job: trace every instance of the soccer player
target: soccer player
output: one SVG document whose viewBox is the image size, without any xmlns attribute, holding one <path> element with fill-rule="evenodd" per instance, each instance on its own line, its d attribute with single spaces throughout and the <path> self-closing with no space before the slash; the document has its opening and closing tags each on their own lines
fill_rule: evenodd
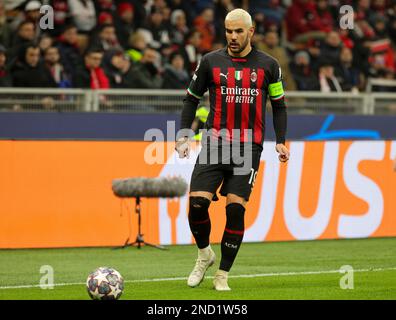
<svg viewBox="0 0 396 320">
<path fill-rule="evenodd" d="M 201 283 L 207 270 L 215 261 L 215 254 L 210 245 L 209 240 L 211 225 L 208 209 L 212 200 L 216 201 L 216 192 L 221 184 L 220 194 L 226 197 L 226 224 L 221 243 L 221 261 L 213 282 L 215 289 L 219 291 L 230 290 L 228 283 L 228 273 L 232 266 L 242 241 L 244 233 L 244 219 L 245 207 L 250 195 L 259 166 L 264 136 L 265 110 L 267 94 L 270 98 L 273 112 L 273 122 L 276 135 L 276 148 L 280 162 L 286 162 L 289 158 L 289 152 L 285 145 L 285 138 L 287 123 L 287 117 L 283 91 L 281 70 L 277 61 L 272 57 L 252 47 L 251 42 L 254 31 L 250 14 L 242 9 L 234 9 L 225 17 L 225 24 L 227 47 L 205 54 L 198 66 L 188 88 L 181 116 L 181 129 L 178 134 L 175 148 L 181 158 L 189 156 L 189 139 L 192 134 L 188 133 L 195 116 L 197 105 L 204 94 L 209 88 L 210 110 L 205 126 L 208 133 L 202 140 L 202 147 L 191 177 L 189 200 L 189 225 L 198 247 L 198 257 L 194 268 L 187 280 L 188 287 L 196 287 Z M 233 156 L 228 157 L 223 155 L 220 161 L 208 163 L 207 157 L 213 157 L 232 142 L 232 149 L 235 141 L 239 142 L 239 151 L 243 148 L 243 163 Z M 235 170 L 242 166 L 244 171 Z M 251 148 L 244 148 L 247 144 Z"/>
</svg>

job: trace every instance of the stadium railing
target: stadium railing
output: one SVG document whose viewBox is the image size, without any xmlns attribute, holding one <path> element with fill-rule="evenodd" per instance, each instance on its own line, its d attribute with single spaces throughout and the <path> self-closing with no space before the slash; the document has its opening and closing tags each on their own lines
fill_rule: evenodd
<svg viewBox="0 0 396 320">
<path fill-rule="evenodd" d="M 95 91 L 78 89 L 34 89 L 12 88 L 0 88 L 0 111 L 15 112 L 21 111 L 42 112 L 117 112 L 140 113 L 180 113 L 182 108 L 182 101 L 186 94 L 186 90 L 116 89 Z M 289 113 L 298 114 L 361 114 L 365 115 L 376 114 L 396 114 L 396 93 L 382 92 L 348 93 L 325 93 L 314 91 L 290 91 L 285 93 Z M 201 103 L 208 105 L 208 95 L 207 94 Z"/>
</svg>

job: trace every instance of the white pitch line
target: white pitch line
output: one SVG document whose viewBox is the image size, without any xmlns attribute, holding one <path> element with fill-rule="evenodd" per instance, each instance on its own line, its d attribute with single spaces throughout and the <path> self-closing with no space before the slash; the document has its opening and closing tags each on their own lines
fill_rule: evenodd
<svg viewBox="0 0 396 320">
<path fill-rule="evenodd" d="M 270 273 L 254 274 L 230 275 L 229 278 L 247 278 L 270 277 L 282 276 L 305 275 L 328 274 L 336 273 L 340 273 L 340 270 L 324 270 L 322 271 L 313 271 L 291 272 Z M 135 283 L 154 282 L 173 281 L 177 281 L 186 280 L 188 277 L 175 277 L 171 278 L 157 278 L 149 279 L 127 280 L 123 281 L 126 283 Z M 50 285 L 44 285 L 37 284 L 33 285 L 29 285 L 7 286 L 0 286 L 0 290 L 11 289 L 37 288 L 43 288 Z M 372 272 L 391 271 L 396 270 L 396 267 L 386 267 L 384 268 L 378 268 L 362 269 L 352 270 L 355 272 Z M 53 285 L 54 287 L 78 285 L 84 285 L 86 282 L 80 282 L 78 283 L 58 283 Z M 213 276 L 208 276 L 205 278 L 213 279 Z"/>
</svg>

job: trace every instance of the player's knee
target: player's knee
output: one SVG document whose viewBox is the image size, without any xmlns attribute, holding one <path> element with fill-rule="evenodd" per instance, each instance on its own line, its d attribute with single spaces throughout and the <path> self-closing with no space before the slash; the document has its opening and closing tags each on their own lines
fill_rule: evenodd
<svg viewBox="0 0 396 320">
<path fill-rule="evenodd" d="M 204 197 L 199 197 L 191 196 L 190 198 L 189 211 L 189 218 L 193 220 L 202 220 L 208 218 L 208 209 L 210 205 L 210 200 Z"/>
<path fill-rule="evenodd" d="M 235 230 L 242 231 L 244 230 L 244 221 L 245 209 L 243 205 L 239 203 L 231 203 L 226 206 L 226 227 L 231 230 Z"/>
</svg>

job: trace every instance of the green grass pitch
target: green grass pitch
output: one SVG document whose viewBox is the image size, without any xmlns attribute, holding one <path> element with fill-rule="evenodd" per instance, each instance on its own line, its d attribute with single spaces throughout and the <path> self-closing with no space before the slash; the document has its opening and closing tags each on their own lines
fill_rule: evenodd
<svg viewBox="0 0 396 320">
<path fill-rule="evenodd" d="M 85 286 L 85 281 L 88 274 L 99 266 L 109 266 L 118 270 L 123 276 L 126 282 L 125 289 L 121 299 L 137 300 L 178 299 L 210 300 L 221 299 L 383 299 L 396 299 L 396 238 L 367 239 L 253 243 L 243 243 L 230 274 L 229 284 L 233 291 L 228 292 L 216 292 L 212 287 L 212 277 L 219 263 L 220 245 L 213 245 L 217 258 L 216 264 L 208 270 L 205 279 L 198 288 L 189 288 L 186 284 L 186 278 L 194 265 L 196 256 L 196 246 L 170 246 L 166 252 L 150 247 L 143 247 L 139 250 L 133 247 L 117 250 L 110 248 L 34 249 L 28 250 L 0 250 L 0 299 L 89 299 Z M 41 276 L 39 268 L 44 265 L 53 266 L 55 285 L 54 289 L 41 289 L 39 285 Z M 340 279 L 345 275 L 338 272 L 343 265 L 353 266 L 353 289 L 340 289 Z"/>
</svg>

